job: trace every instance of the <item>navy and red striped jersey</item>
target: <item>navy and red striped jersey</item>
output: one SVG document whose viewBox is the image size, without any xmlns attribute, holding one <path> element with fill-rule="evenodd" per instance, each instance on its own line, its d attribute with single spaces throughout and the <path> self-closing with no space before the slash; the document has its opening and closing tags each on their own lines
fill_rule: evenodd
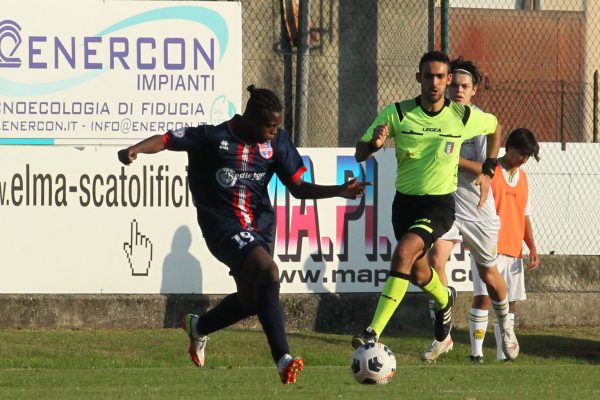
<svg viewBox="0 0 600 400">
<path fill-rule="evenodd" d="M 167 132 L 163 137 L 167 150 L 186 151 L 188 155 L 188 171 L 189 187 L 197 209 L 198 222 L 205 237 L 217 239 L 234 229 L 259 231 L 263 237 L 270 241 L 275 221 L 273 208 L 268 193 L 268 184 L 274 172 L 284 184 L 299 180 L 306 169 L 301 157 L 286 131 L 278 127 L 277 133 L 270 142 L 249 145 L 242 141 L 231 129 L 231 124 L 238 116 L 231 120 L 218 125 L 203 125 L 196 127 L 189 127 Z"/>
</svg>

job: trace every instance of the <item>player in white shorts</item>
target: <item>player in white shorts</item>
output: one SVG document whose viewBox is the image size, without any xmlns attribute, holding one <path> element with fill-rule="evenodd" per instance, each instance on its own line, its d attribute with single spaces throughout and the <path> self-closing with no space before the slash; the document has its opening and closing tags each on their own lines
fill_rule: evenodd
<svg viewBox="0 0 600 400">
<path fill-rule="evenodd" d="M 495 176 L 492 180 L 492 189 L 495 201 L 496 210 L 502 225 L 498 235 L 498 269 L 505 279 L 509 303 L 509 312 L 508 317 L 514 326 L 516 307 L 516 302 L 526 299 L 522 253 L 523 241 L 527 246 L 530 252 L 530 261 L 527 267 L 531 270 L 537 268 L 539 261 L 535 245 L 530 218 L 531 210 L 528 180 L 524 171 L 519 168 L 532 156 L 539 161 L 539 146 L 532 132 L 524 128 L 518 128 L 508 136 L 506 144 L 506 154 L 499 159 Z M 473 308 L 487 310 L 489 306 L 488 291 L 477 273 L 477 269 L 473 269 L 473 279 L 474 289 Z M 500 330 L 495 323 L 494 328 L 497 345 L 497 360 L 503 360 L 507 358 L 500 344 Z M 475 339 L 482 344 L 487 325 L 487 317 L 484 321 L 478 321 L 474 327 L 482 334 Z"/>
<path fill-rule="evenodd" d="M 498 270 L 503 277 L 506 283 L 507 292 L 509 303 L 518 301 L 522 301 L 527 299 L 525 287 L 524 274 L 524 264 L 522 258 L 510 256 L 503 254 L 498 254 L 496 266 Z M 473 282 L 473 292 L 474 296 L 487 296 L 488 294 L 486 286 L 481 279 L 474 264 L 475 264 L 475 260 L 472 257 L 471 262 Z"/>
<path fill-rule="evenodd" d="M 445 266 L 455 242 L 460 241 L 459 231 L 461 233 L 466 246 L 470 248 L 472 257 L 475 261 L 479 274 L 487 286 L 495 313 L 501 323 L 503 346 L 510 359 L 518 357 L 519 346 L 508 315 L 508 302 L 505 283 L 496 266 L 496 246 L 499 227 L 499 221 L 492 196 L 488 196 L 484 204 L 480 204 L 480 189 L 475 184 L 475 177 L 482 172 L 492 175 L 495 171 L 495 160 L 486 159 L 486 137 L 480 136 L 464 142 L 461 149 L 458 176 L 458 188 L 454 195 L 456 214 L 455 222 L 451 230 L 438 239 L 430 251 L 430 264 L 434 267 L 443 283 L 447 285 Z M 451 62 L 452 80 L 450 87 L 450 98 L 460 103 L 471 106 L 471 112 L 482 112 L 471 104 L 471 97 L 476 94 L 477 85 L 481 80 L 481 74 L 473 63 L 459 58 Z M 454 347 L 452 339 L 450 335 L 442 342 L 434 340 L 429 348 L 421 354 L 422 361 L 435 362 L 440 355 L 449 351 Z M 469 317 L 471 329 L 471 320 L 487 318 L 487 311 L 472 309 Z M 483 361 L 482 352 L 472 348 L 471 361 L 479 363 Z M 476 332 L 470 332 L 473 337 Z"/>
</svg>

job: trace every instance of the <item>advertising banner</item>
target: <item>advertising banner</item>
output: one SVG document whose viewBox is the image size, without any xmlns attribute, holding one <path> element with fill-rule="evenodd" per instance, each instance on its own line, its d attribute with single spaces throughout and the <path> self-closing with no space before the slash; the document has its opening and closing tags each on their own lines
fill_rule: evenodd
<svg viewBox="0 0 600 400">
<path fill-rule="evenodd" d="M 122 166 L 117 159 L 117 147 L 18 146 L 0 146 L 0 293 L 192 293 L 219 294 L 234 291 L 235 287 L 226 267 L 214 258 L 207 249 L 196 221 L 196 212 L 186 184 L 187 154 L 165 151 L 155 155 L 141 155 L 131 166 Z M 319 184 L 339 184 L 352 177 L 372 183 L 363 199 L 349 200 L 339 198 L 315 200 L 298 200 L 289 195 L 284 185 L 276 177 L 270 182 L 269 191 L 276 212 L 277 228 L 274 237 L 274 258 L 280 269 L 283 293 L 332 292 L 379 292 L 386 279 L 392 250 L 396 244 L 390 220 L 390 211 L 394 193 L 395 159 L 393 150 L 384 150 L 362 165 L 354 161 L 354 149 L 300 149 L 307 169 L 302 179 Z M 460 290 L 470 289 L 468 252 L 458 246 L 448 268 L 449 280 Z"/>
<path fill-rule="evenodd" d="M 237 2 L 141 1 L 51 1 L 2 1 L 2 16 L 0 20 L 0 144 L 97 144 L 122 143 L 145 137 L 151 132 L 222 122 L 240 110 L 242 81 L 241 3 Z"/>
</svg>

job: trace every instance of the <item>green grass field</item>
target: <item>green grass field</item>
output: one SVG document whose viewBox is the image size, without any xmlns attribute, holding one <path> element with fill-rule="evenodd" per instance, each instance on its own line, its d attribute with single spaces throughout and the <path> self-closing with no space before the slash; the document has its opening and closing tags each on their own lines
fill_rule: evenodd
<svg viewBox="0 0 600 400">
<path fill-rule="evenodd" d="M 207 366 L 201 369 L 194 367 L 187 357 L 187 340 L 182 330 L 100 330 L 58 331 L 0 330 L 0 399 L 292 399 L 536 399 L 600 399 L 600 339 L 596 328 L 520 331 L 521 355 L 514 363 L 496 363 L 492 332 L 487 336 L 485 365 L 470 365 L 466 358 L 469 353 L 468 332 L 454 330 L 455 348 L 436 364 L 424 364 L 419 361 L 419 352 L 430 344 L 429 332 L 407 332 L 381 339 L 395 351 L 399 372 L 389 384 L 381 386 L 365 386 L 355 383 L 349 369 L 350 350 L 349 336 L 308 332 L 296 332 L 289 334 L 293 351 L 303 356 L 306 364 L 297 384 L 284 386 L 279 381 L 262 332 L 234 330 L 226 330 L 212 335 L 208 345 Z"/>
</svg>

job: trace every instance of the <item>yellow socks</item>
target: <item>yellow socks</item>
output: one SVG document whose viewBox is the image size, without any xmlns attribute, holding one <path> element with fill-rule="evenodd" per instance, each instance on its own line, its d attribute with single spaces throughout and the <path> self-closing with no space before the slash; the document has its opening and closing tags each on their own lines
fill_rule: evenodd
<svg viewBox="0 0 600 400">
<path fill-rule="evenodd" d="M 440 310 L 445 308 L 448 302 L 449 295 L 448 290 L 441 282 L 437 273 L 433 268 L 430 268 L 432 275 L 431 280 L 426 285 L 422 286 L 423 290 L 431 295 L 435 300 Z"/>
<path fill-rule="evenodd" d="M 396 309 L 402 300 L 407 290 L 409 283 L 408 275 L 391 272 L 381 293 L 373 319 L 370 325 L 377 335 L 381 335 L 385 327 L 393 315 Z"/>
</svg>

